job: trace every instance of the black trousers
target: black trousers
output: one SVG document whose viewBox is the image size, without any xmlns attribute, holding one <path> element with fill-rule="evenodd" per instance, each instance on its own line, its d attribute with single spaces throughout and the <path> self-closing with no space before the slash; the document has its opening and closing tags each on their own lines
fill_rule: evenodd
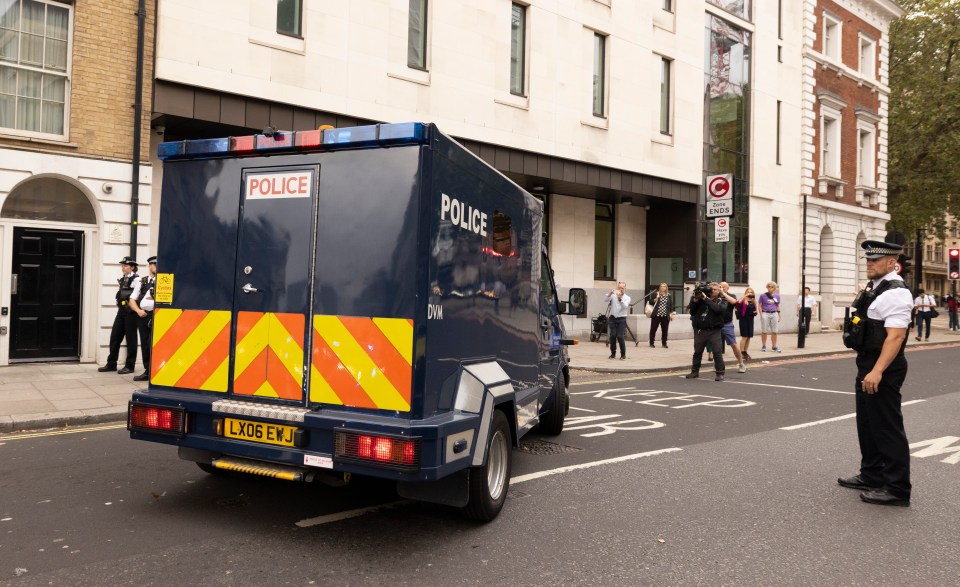
<svg viewBox="0 0 960 587">
<path fill-rule="evenodd" d="M 610 316 L 608 324 L 608 333 L 611 351 L 611 355 L 615 355 L 617 344 L 619 344 L 620 356 L 625 358 L 625 343 L 626 317 L 616 317 Z"/>
<path fill-rule="evenodd" d="M 117 366 L 121 342 L 126 341 L 127 354 L 125 360 L 125 366 L 130 369 L 134 369 L 137 356 L 137 322 L 138 316 L 126 306 L 118 309 L 111 331 L 109 347 L 109 354 L 107 358 L 107 366 Z"/>
<path fill-rule="evenodd" d="M 803 307 L 801 315 L 801 323 L 804 329 L 804 334 L 807 335 L 809 334 L 810 324 L 812 317 L 812 308 L 808 307 Z"/>
<path fill-rule="evenodd" d="M 145 371 L 149 373 L 150 369 L 152 342 L 153 311 L 147 311 L 144 317 L 137 316 L 137 328 L 139 335 L 141 350 L 143 357 L 143 364 Z"/>
<path fill-rule="evenodd" d="M 651 316 L 651 324 L 649 336 L 649 343 L 652 347 L 654 344 L 656 331 L 659 325 L 662 332 L 662 345 L 666 347 L 670 320 L 670 316 Z"/>
<path fill-rule="evenodd" d="M 860 474 L 869 484 L 883 487 L 898 497 L 909 498 L 911 491 L 909 468 L 909 446 L 904 427 L 901 409 L 901 388 L 907 373 L 907 363 L 903 353 L 896 357 L 884 372 L 876 394 L 867 394 L 862 391 L 862 380 L 872 369 L 879 355 L 858 353 L 857 362 L 858 374 L 855 382 L 856 418 L 861 460 Z"/>
<path fill-rule="evenodd" d="M 725 373 L 725 364 L 722 351 L 722 336 L 720 327 L 715 329 L 699 329 L 695 330 L 694 343 L 694 350 L 692 367 L 692 371 L 698 372 L 701 366 L 703 353 L 708 342 L 712 345 L 715 371 L 719 374 Z"/>
</svg>

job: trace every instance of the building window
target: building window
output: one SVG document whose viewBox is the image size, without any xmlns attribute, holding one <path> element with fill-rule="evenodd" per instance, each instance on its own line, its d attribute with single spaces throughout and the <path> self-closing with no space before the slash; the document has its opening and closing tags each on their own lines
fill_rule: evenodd
<svg viewBox="0 0 960 587">
<path fill-rule="evenodd" d="M 857 155 L 857 179 L 856 183 L 858 186 L 875 187 L 875 178 L 874 131 L 861 127 L 858 128 Z"/>
<path fill-rule="evenodd" d="M 409 67 L 426 71 L 427 67 L 427 0 L 409 0 L 408 30 L 408 49 L 407 62 Z"/>
<path fill-rule="evenodd" d="M 660 110 L 660 133 L 667 135 L 671 135 L 671 111 L 670 107 L 671 81 L 671 60 L 662 57 L 661 62 Z"/>
<path fill-rule="evenodd" d="M 68 70 L 69 40 L 71 9 L 67 6 L 36 0 L 0 0 L 0 127 L 30 133 L 65 136 L 66 114 L 66 99 L 69 94 Z"/>
<path fill-rule="evenodd" d="M 859 72 L 864 76 L 870 79 L 875 79 L 876 75 L 876 65 L 875 42 L 873 39 L 860 35 L 859 62 Z"/>
<path fill-rule="evenodd" d="M 842 24 L 840 20 L 824 12 L 823 17 L 823 55 L 834 62 L 840 62 L 841 54 L 841 44 Z"/>
<path fill-rule="evenodd" d="M 673 0 L 663 0 L 662 8 L 664 11 L 673 12 Z"/>
<path fill-rule="evenodd" d="M 751 21 L 752 8 L 753 0 L 707 0 L 707 3 L 711 4 L 727 12 L 747 21 Z"/>
<path fill-rule="evenodd" d="M 778 0 L 777 10 L 778 16 L 778 39 L 783 40 L 783 0 Z"/>
<path fill-rule="evenodd" d="M 839 119 L 827 114 L 821 113 L 821 145 L 820 175 L 832 177 L 839 178 L 840 145 L 839 135 L 840 123 Z"/>
<path fill-rule="evenodd" d="M 771 247 L 771 281 L 779 281 L 778 275 L 779 255 L 779 217 L 773 217 L 772 220 Z"/>
<path fill-rule="evenodd" d="M 951 230 L 951 234 L 953 238 L 957 238 L 958 236 L 958 231 L 960 231 L 960 226 L 957 225 L 959 224 L 955 222 L 952 226 Z"/>
<path fill-rule="evenodd" d="M 781 166 L 781 142 L 782 112 L 782 101 L 778 100 L 776 104 L 776 164 Z"/>
<path fill-rule="evenodd" d="M 594 275 L 595 279 L 613 279 L 614 241 L 614 217 L 613 206 L 608 204 L 595 204 L 595 264 Z"/>
<path fill-rule="evenodd" d="M 525 62 L 526 48 L 525 44 L 526 34 L 526 7 L 513 2 L 511 21 L 511 52 L 510 75 L 510 93 L 520 96 L 525 96 Z"/>
<path fill-rule="evenodd" d="M 277 5 L 277 33 L 298 38 L 302 38 L 302 0 L 278 0 Z"/>
<path fill-rule="evenodd" d="M 594 37 L 593 87 L 593 99 L 592 101 L 593 115 L 597 117 L 604 118 L 606 113 L 604 104 L 605 98 L 604 94 L 605 90 L 605 44 L 606 36 L 595 32 Z"/>
</svg>

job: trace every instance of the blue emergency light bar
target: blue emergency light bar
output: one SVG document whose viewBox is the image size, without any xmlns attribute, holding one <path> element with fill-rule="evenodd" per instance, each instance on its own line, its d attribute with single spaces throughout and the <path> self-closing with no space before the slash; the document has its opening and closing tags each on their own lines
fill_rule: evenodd
<svg viewBox="0 0 960 587">
<path fill-rule="evenodd" d="M 414 122 L 382 124 L 343 128 L 330 128 L 321 130 L 276 132 L 270 135 L 264 134 L 213 139 L 187 140 L 161 143 L 158 147 L 158 157 L 162 160 L 263 153 L 322 151 L 377 146 L 393 146 L 407 144 L 422 144 L 428 141 L 427 124 Z"/>
</svg>

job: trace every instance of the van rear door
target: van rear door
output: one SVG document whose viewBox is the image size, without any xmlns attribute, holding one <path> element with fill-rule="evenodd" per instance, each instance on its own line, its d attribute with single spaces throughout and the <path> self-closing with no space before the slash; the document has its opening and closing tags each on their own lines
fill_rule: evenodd
<svg viewBox="0 0 960 587">
<path fill-rule="evenodd" d="M 233 394 L 305 403 L 304 388 L 305 356 L 312 276 L 313 241 L 316 230 L 316 190 L 320 165 L 307 165 L 245 167 L 243 173 L 240 218 L 238 235 L 233 318 L 235 331 L 231 377 Z"/>
</svg>

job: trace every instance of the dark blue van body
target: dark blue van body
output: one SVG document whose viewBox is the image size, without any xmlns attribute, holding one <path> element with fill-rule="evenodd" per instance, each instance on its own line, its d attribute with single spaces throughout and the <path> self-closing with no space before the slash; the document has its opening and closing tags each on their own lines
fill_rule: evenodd
<svg viewBox="0 0 960 587">
<path fill-rule="evenodd" d="M 227 469 L 293 479 L 345 473 L 396 479 L 403 495 L 464 507 L 470 471 L 484 471 L 495 414 L 506 417 L 512 446 L 538 423 L 545 432 L 559 433 L 568 405 L 568 361 L 556 289 L 542 242 L 543 204 L 430 124 L 408 123 L 164 144 L 154 342 L 150 388 L 132 395 L 129 423 L 132 438 L 179 446 L 181 457 L 199 463 L 204 470 Z"/>
</svg>

